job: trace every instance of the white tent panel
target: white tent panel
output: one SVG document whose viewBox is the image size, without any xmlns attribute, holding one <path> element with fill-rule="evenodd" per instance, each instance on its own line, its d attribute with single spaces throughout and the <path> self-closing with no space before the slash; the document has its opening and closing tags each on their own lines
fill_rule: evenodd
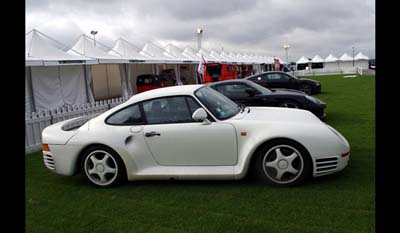
<svg viewBox="0 0 400 233">
<path fill-rule="evenodd" d="M 71 106 L 76 104 L 80 104 L 88 102 L 87 98 L 85 81 L 84 72 L 83 66 L 60 66 L 60 78 L 64 105 L 68 105 Z"/>
<path fill-rule="evenodd" d="M 41 33 L 36 30 L 33 30 L 26 35 L 26 42 L 25 51 L 26 53 L 25 58 L 27 66 L 55 66 L 62 65 L 87 64 L 93 64 L 98 62 L 94 59 L 83 56 L 77 56 L 77 53 L 71 54 L 67 53 L 57 48 L 50 43 L 52 39 L 54 44 L 55 40 L 48 37 Z M 62 43 L 56 42 L 60 44 Z"/>
<path fill-rule="evenodd" d="M 338 59 L 341 61 L 353 61 L 353 58 L 346 53 L 345 53 Z"/>
<path fill-rule="evenodd" d="M 308 64 L 310 61 L 303 56 L 295 63 L 298 64 Z"/>
<path fill-rule="evenodd" d="M 316 55 L 311 61 L 311 63 L 323 63 L 324 61 L 324 59 L 318 55 Z"/>
<path fill-rule="evenodd" d="M 369 58 L 360 52 L 353 58 L 356 60 L 369 60 Z"/>
<path fill-rule="evenodd" d="M 325 63 L 334 62 L 336 62 L 337 64 L 338 59 L 339 58 L 337 58 L 331 54 L 330 54 L 325 58 L 324 62 L 325 60 Z"/>
<path fill-rule="evenodd" d="M 32 77 L 32 86 L 34 99 L 35 103 L 35 107 L 37 112 L 44 110 L 52 109 L 57 108 L 64 105 L 64 103 L 61 88 L 61 83 L 59 77 L 59 67 L 32 67 L 31 73 Z"/>
<path fill-rule="evenodd" d="M 115 56 L 108 54 L 108 53 L 97 46 L 94 45 L 94 41 L 86 35 L 84 34 L 80 36 L 78 40 L 74 45 L 68 52 L 70 54 L 79 54 L 82 56 L 87 56 L 93 58 L 99 59 L 99 63 L 126 63 L 129 61 L 128 60 L 124 58 L 119 54 L 119 56 Z"/>
<path fill-rule="evenodd" d="M 127 41 L 121 38 L 119 39 L 118 39 L 114 47 L 107 53 L 116 57 L 121 56 L 127 59 L 137 61 L 143 61 L 152 60 L 151 56 L 147 55 L 140 54 L 140 49 Z"/>
<path fill-rule="evenodd" d="M 198 61 L 195 63 L 199 63 L 200 59 L 201 58 L 197 55 L 195 50 L 189 46 L 185 47 L 182 53 L 183 55 L 191 58 L 195 61 Z"/>
<path fill-rule="evenodd" d="M 140 52 L 140 54 L 144 55 L 147 54 L 151 56 L 151 58 L 155 60 L 155 61 L 159 61 L 163 63 L 175 63 L 177 60 L 177 58 L 173 55 L 166 51 L 160 47 L 151 42 L 147 42 L 143 48 Z"/>
</svg>

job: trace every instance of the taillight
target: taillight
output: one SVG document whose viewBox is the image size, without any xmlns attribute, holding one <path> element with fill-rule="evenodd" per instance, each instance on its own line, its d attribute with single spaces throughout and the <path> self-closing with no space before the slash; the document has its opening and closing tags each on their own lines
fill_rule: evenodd
<svg viewBox="0 0 400 233">
<path fill-rule="evenodd" d="M 50 151 L 48 144 L 42 144 L 42 150 L 45 151 Z"/>
<path fill-rule="evenodd" d="M 350 150 L 349 152 L 344 153 L 340 156 L 344 157 L 348 156 L 350 154 Z"/>
</svg>

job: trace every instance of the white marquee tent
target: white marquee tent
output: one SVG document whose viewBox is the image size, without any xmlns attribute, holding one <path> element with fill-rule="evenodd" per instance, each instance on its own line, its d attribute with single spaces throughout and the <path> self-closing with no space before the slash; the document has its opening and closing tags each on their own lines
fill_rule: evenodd
<svg viewBox="0 0 400 233">
<path fill-rule="evenodd" d="M 338 58 L 337 58 L 331 54 L 329 54 L 324 60 L 325 64 L 324 65 L 325 70 L 328 72 L 335 72 L 339 70 L 339 62 Z"/>
<path fill-rule="evenodd" d="M 87 73 L 87 64 L 96 64 L 97 60 L 83 56 L 77 56 L 73 54 L 69 54 L 54 46 L 54 42 L 59 46 L 63 44 L 35 30 L 33 30 L 26 35 L 26 70 L 25 74 L 26 92 L 25 112 L 30 112 L 51 109 L 67 105 L 71 105 L 89 102 L 93 100 L 93 94 L 90 88 L 90 77 Z"/>
<path fill-rule="evenodd" d="M 345 73 L 352 72 L 354 72 L 355 68 L 353 65 L 353 58 L 346 53 L 344 53 L 339 59 L 339 66 L 341 70 Z"/>
<path fill-rule="evenodd" d="M 362 68 L 363 69 L 368 69 L 369 67 L 369 58 L 360 52 L 354 57 L 355 62 L 355 66 L 358 67 Z"/>
</svg>

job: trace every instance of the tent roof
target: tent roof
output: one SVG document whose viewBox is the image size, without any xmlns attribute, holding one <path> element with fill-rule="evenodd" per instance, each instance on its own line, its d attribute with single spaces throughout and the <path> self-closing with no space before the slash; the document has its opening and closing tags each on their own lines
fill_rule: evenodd
<svg viewBox="0 0 400 233">
<path fill-rule="evenodd" d="M 310 61 L 313 63 L 323 63 L 324 61 L 324 59 L 318 55 L 314 56 L 314 58 Z"/>
<path fill-rule="evenodd" d="M 228 52 L 224 51 L 223 50 L 220 54 L 220 55 L 225 61 L 233 63 L 237 63 L 237 60 L 233 59 L 229 54 Z"/>
<path fill-rule="evenodd" d="M 335 57 L 331 54 L 329 54 L 325 59 L 324 61 L 327 62 L 334 62 L 338 61 L 338 58 Z"/>
<path fill-rule="evenodd" d="M 369 58 L 360 52 L 353 58 L 356 60 L 369 60 Z"/>
<path fill-rule="evenodd" d="M 155 60 L 156 60 L 169 63 L 176 61 L 179 61 L 179 59 L 177 58 L 172 54 L 168 52 L 160 47 L 149 41 L 148 41 L 140 52 L 140 54 L 144 55 L 148 54 L 149 55 Z"/>
<path fill-rule="evenodd" d="M 182 53 L 183 55 L 191 58 L 195 61 L 200 61 L 200 57 L 197 55 L 195 50 L 189 46 L 188 46 L 186 47 L 185 47 Z"/>
<path fill-rule="evenodd" d="M 213 50 L 210 51 L 210 56 L 211 56 L 219 60 L 220 61 L 224 62 L 228 62 L 228 59 L 227 59 L 219 54 L 217 51 Z"/>
<path fill-rule="evenodd" d="M 53 45 L 55 42 L 65 47 L 65 45 L 38 31 L 35 29 L 30 32 L 26 34 L 26 38 L 25 55 L 26 65 L 31 66 L 56 65 L 79 64 L 93 64 L 98 62 L 94 59 L 86 57 L 77 56 L 77 53 L 69 54 L 58 48 Z M 49 42 L 52 40 L 53 44 Z"/>
<path fill-rule="evenodd" d="M 122 56 L 122 57 L 130 60 L 134 60 L 147 61 L 152 58 L 151 57 L 150 55 L 144 55 L 140 54 L 140 49 L 127 41 L 127 40 L 126 40 L 122 38 L 118 39 L 115 45 L 112 50 L 109 51 L 108 54 L 118 57 L 118 56 Z"/>
<path fill-rule="evenodd" d="M 218 62 L 221 61 L 217 58 L 213 56 L 211 56 L 209 51 L 203 48 L 199 48 L 201 49 L 196 53 L 199 57 L 203 56 L 206 62 Z"/>
<path fill-rule="evenodd" d="M 116 52 L 118 56 L 111 55 L 106 52 L 99 47 L 94 45 L 93 40 L 86 35 L 82 34 L 74 45 L 68 52 L 70 54 L 76 54 L 77 51 L 81 56 L 86 56 L 98 59 L 100 64 L 101 63 L 127 63 L 128 61 L 127 59 L 122 57 L 122 55 Z M 96 41 L 96 43 L 102 45 L 102 44 Z"/>
<path fill-rule="evenodd" d="M 295 63 L 298 64 L 305 64 L 311 62 L 303 56 Z"/>
<path fill-rule="evenodd" d="M 353 61 L 353 58 L 351 57 L 346 53 L 345 53 L 338 59 L 341 61 Z"/>
<path fill-rule="evenodd" d="M 186 62 L 192 62 L 196 61 L 197 64 L 197 57 L 194 61 L 194 58 L 185 54 L 184 51 L 177 47 L 171 44 L 168 44 L 165 48 L 166 51 L 171 54 L 175 56 L 177 60 L 183 61 Z"/>
</svg>

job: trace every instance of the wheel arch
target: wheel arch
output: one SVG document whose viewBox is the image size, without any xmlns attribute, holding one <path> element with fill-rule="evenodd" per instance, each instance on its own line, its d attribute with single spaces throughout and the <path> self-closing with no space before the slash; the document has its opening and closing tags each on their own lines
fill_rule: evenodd
<svg viewBox="0 0 400 233">
<path fill-rule="evenodd" d="M 246 171 L 244 172 L 246 177 L 251 171 L 252 173 L 255 165 L 256 158 L 258 153 L 266 144 L 271 143 L 275 141 L 284 140 L 290 141 L 296 144 L 306 151 L 306 156 L 308 156 L 311 162 L 310 166 L 312 171 L 313 169 L 314 164 L 312 162 L 312 158 L 310 153 L 306 147 L 301 143 L 294 139 L 286 137 L 273 137 L 275 138 L 270 138 L 260 143 L 254 151 L 250 154 L 250 158 L 245 166 Z"/>
<path fill-rule="evenodd" d="M 82 165 L 82 161 L 86 151 L 92 147 L 100 146 L 105 147 L 113 151 L 119 158 L 122 162 L 124 167 L 125 173 L 126 174 L 127 174 L 127 170 L 124 159 L 121 156 L 116 150 L 109 146 L 105 144 L 99 143 L 90 143 L 84 147 L 79 151 L 77 159 L 75 163 L 76 167 L 75 174 L 77 174 L 83 171 Z"/>
</svg>

